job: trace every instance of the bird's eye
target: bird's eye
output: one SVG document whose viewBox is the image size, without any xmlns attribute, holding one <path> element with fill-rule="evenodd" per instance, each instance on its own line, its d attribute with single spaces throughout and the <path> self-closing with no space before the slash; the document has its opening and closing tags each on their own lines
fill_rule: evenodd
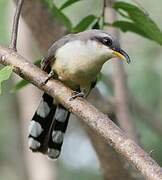
<svg viewBox="0 0 162 180">
<path fill-rule="evenodd" d="M 112 46 L 112 40 L 108 38 L 104 38 L 103 40 L 103 44 L 105 44 L 107 46 Z"/>
</svg>

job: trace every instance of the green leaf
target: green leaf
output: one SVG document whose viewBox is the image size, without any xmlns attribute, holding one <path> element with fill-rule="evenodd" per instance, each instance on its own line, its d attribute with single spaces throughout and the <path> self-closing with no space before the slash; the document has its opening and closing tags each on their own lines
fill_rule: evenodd
<svg viewBox="0 0 162 180">
<path fill-rule="evenodd" d="M 19 81 L 11 90 L 12 93 L 14 93 L 18 91 L 24 87 L 29 84 L 29 81 L 27 81 L 23 79 Z M 41 59 L 39 59 L 33 63 L 35 64 L 35 65 L 39 67 L 40 67 L 40 65 Z"/>
<path fill-rule="evenodd" d="M 69 31 L 71 31 L 72 27 L 71 21 L 70 20 L 65 14 L 60 11 L 62 10 L 59 10 L 53 3 L 53 8 L 52 9 L 54 17 L 55 16 L 66 26 Z"/>
<path fill-rule="evenodd" d="M 45 5 L 47 6 L 48 10 L 50 10 L 50 13 L 51 11 L 53 17 L 56 17 L 67 27 L 68 31 L 71 31 L 72 25 L 70 20 L 67 16 L 63 14 L 59 8 L 56 8 L 58 7 L 54 4 L 53 0 L 42 0 Z"/>
<path fill-rule="evenodd" d="M 97 17 L 93 15 L 90 15 L 81 20 L 77 26 L 72 29 L 73 32 L 78 32 L 83 31 L 87 29 L 88 29 L 88 28 L 97 18 Z"/>
<path fill-rule="evenodd" d="M 62 10 L 71 5 L 81 0 L 67 0 L 60 8 L 60 10 Z"/>
<path fill-rule="evenodd" d="M 137 25 L 131 22 L 125 21 L 115 21 L 112 25 L 115 27 L 119 28 L 124 32 L 130 31 L 140 35 L 144 37 L 149 38 Z"/>
<path fill-rule="evenodd" d="M 91 29 L 103 29 L 104 22 L 103 21 L 103 17 L 96 17 L 96 18 L 92 24 Z"/>
<path fill-rule="evenodd" d="M 114 23 L 117 28 L 118 26 L 121 30 L 134 32 L 145 37 L 158 43 L 161 45 L 162 45 L 162 32 L 153 20 L 143 11 L 136 6 L 128 3 L 122 2 L 117 2 L 115 3 L 114 4 L 114 9 L 118 12 L 124 17 L 126 17 L 127 21 L 125 21 Z M 128 20 L 129 18 L 130 22 Z"/>
<path fill-rule="evenodd" d="M 12 67 L 10 66 L 6 66 L 0 70 L 0 95 L 1 93 L 1 88 L 2 82 L 3 82 L 9 79 L 11 75 L 12 71 Z"/>
</svg>

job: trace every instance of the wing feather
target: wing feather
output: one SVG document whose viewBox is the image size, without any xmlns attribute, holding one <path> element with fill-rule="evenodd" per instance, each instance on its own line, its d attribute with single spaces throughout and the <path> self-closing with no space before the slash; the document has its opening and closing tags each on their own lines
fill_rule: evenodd
<svg viewBox="0 0 162 180">
<path fill-rule="evenodd" d="M 58 49 L 64 45 L 68 42 L 74 40 L 75 40 L 75 34 L 68 34 L 52 44 L 53 45 L 49 48 L 47 53 L 44 57 L 41 62 L 41 69 L 49 73 L 51 69 L 51 62 L 52 64 L 54 60 L 55 62 L 55 56 L 57 49 Z"/>
</svg>

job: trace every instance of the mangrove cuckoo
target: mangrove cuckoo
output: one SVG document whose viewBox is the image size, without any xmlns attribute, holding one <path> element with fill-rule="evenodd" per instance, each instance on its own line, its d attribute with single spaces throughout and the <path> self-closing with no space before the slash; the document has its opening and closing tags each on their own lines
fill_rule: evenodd
<svg viewBox="0 0 162 180">
<path fill-rule="evenodd" d="M 130 59 L 126 52 L 120 48 L 118 40 L 113 37 L 109 34 L 101 30 L 89 30 L 75 34 L 70 34 L 65 36 L 59 40 L 55 42 L 49 49 L 47 55 L 43 58 L 42 63 L 42 69 L 50 74 L 47 80 L 53 76 L 53 78 L 56 78 L 75 91 L 75 95 L 70 98 L 70 101 L 79 96 L 83 96 L 86 97 L 94 86 L 96 81 L 97 76 L 101 70 L 102 67 L 105 62 L 114 57 L 127 61 L 127 63 L 130 63 Z M 57 102 L 51 97 L 45 93 L 44 93 L 41 101 L 30 123 L 29 130 L 29 137 L 28 141 L 29 147 L 33 152 L 40 152 L 48 155 L 48 157 L 53 159 L 57 159 L 60 154 L 61 149 L 63 142 L 65 131 L 66 131 L 70 114 L 62 105 Z"/>
</svg>

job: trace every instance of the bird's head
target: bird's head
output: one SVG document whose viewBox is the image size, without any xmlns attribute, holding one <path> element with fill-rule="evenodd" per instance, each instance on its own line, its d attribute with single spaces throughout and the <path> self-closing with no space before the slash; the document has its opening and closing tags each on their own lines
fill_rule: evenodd
<svg viewBox="0 0 162 180">
<path fill-rule="evenodd" d="M 128 63 L 130 63 L 130 59 L 127 53 L 123 50 L 120 47 L 119 41 L 116 38 L 109 34 L 104 31 L 100 30 L 96 30 L 92 30 L 85 31 L 79 34 L 83 35 L 82 37 L 83 37 L 87 40 L 92 44 L 95 46 L 99 47 L 97 48 L 99 53 L 104 55 L 105 59 L 107 60 L 111 58 L 115 58 L 115 57 L 125 61 Z M 84 35 L 83 34 L 84 32 Z"/>
</svg>

